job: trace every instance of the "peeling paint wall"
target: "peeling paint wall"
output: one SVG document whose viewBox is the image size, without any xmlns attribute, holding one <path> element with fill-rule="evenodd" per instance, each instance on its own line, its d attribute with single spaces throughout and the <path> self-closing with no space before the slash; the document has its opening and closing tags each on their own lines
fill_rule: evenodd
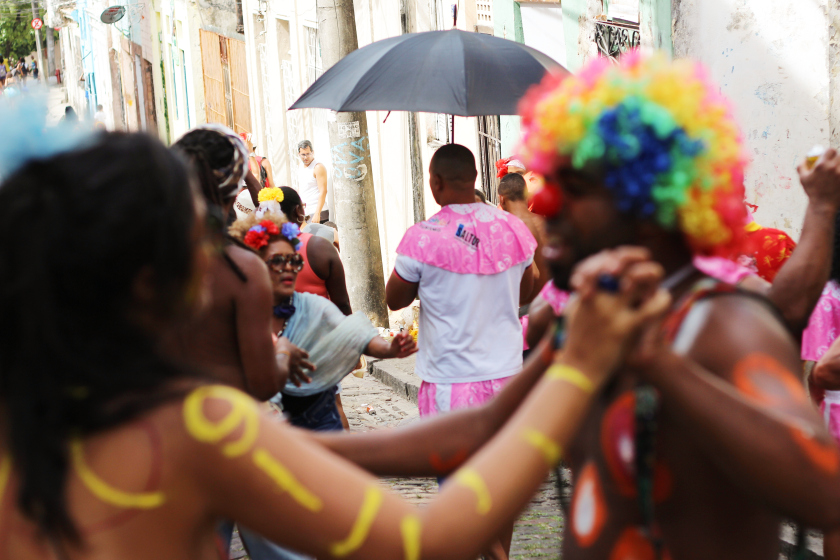
<svg viewBox="0 0 840 560">
<path fill-rule="evenodd" d="M 795 168 L 807 151 L 815 144 L 828 145 L 832 129 L 834 144 L 838 144 L 840 108 L 838 85 L 840 55 L 837 0 L 674 0 L 672 4 L 674 56 L 699 59 L 709 67 L 712 78 L 731 101 L 745 138 L 745 144 L 752 159 L 746 175 L 747 201 L 759 206 L 755 219 L 764 226 L 782 228 L 798 238 L 807 201 L 799 183 Z M 829 1 L 833 4 L 834 18 L 832 56 L 829 56 Z"/>
</svg>

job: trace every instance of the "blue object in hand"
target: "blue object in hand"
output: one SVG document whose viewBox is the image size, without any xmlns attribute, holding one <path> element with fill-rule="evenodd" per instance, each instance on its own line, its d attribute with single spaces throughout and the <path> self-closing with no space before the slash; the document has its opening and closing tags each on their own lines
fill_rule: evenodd
<svg viewBox="0 0 840 560">
<path fill-rule="evenodd" d="M 598 277 L 597 284 L 598 289 L 606 292 L 613 293 L 617 293 L 619 290 L 619 282 L 618 278 L 612 275 L 603 274 Z"/>
</svg>

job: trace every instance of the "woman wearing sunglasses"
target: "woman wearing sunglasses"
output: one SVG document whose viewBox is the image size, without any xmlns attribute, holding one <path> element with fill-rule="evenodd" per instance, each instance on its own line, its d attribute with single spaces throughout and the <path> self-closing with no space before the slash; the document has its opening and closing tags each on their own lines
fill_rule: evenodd
<svg viewBox="0 0 840 560">
<path fill-rule="evenodd" d="M 408 333 L 400 333 L 389 343 L 378 335 L 378 331 L 361 311 L 347 316 L 330 300 L 314 294 L 296 292 L 295 287 L 299 273 L 304 267 L 304 256 L 297 251 L 301 245 L 298 225 L 290 222 L 280 213 L 266 213 L 261 219 L 251 216 L 235 221 L 229 233 L 257 252 L 269 268 L 274 298 L 273 329 L 277 337 L 285 337 L 294 345 L 307 351 L 315 369 L 306 384 L 288 382 L 281 392 L 283 407 L 293 425 L 319 431 L 343 429 L 335 401 L 333 387 L 351 370 L 363 354 L 382 359 L 403 358 L 416 352 L 416 344 Z"/>
</svg>

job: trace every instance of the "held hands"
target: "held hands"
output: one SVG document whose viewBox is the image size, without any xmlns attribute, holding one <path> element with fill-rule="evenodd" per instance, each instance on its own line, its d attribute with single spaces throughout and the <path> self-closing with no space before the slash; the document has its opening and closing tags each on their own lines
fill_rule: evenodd
<svg viewBox="0 0 840 560">
<path fill-rule="evenodd" d="M 840 207 L 840 155 L 835 149 L 829 149 L 809 168 L 807 161 L 803 161 L 797 168 L 801 183 L 810 202 L 815 205 L 825 205 L 834 215 Z"/>
<path fill-rule="evenodd" d="M 389 354 L 394 358 L 405 358 L 417 352 L 417 345 L 412 336 L 409 333 L 401 332 L 395 335 L 390 345 L 390 349 Z"/>
<path fill-rule="evenodd" d="M 275 345 L 275 352 L 278 358 L 278 363 L 282 364 L 281 358 L 285 356 L 288 369 L 289 380 L 298 388 L 304 383 L 310 383 L 312 379 L 303 372 L 304 368 L 314 372 L 316 366 L 307 359 L 309 356 L 307 352 L 293 344 L 285 337 L 280 337 Z"/>
<path fill-rule="evenodd" d="M 646 348 L 655 342 L 660 322 L 671 303 L 670 293 L 658 286 L 665 272 L 658 263 L 650 261 L 650 254 L 645 248 L 623 247 L 613 250 L 604 251 L 582 262 L 576 269 L 572 278 L 572 287 L 577 291 L 566 309 L 567 329 L 565 346 L 559 356 L 562 362 L 584 371 L 596 386 L 602 384 L 623 361 L 640 340 L 645 340 Z M 605 275 L 612 276 L 618 281 L 618 292 L 611 293 L 598 288 L 598 280 Z"/>
</svg>

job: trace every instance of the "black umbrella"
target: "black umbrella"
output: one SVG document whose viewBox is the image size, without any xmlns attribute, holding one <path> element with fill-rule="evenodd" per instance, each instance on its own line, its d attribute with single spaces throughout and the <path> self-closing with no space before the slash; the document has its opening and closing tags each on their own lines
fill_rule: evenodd
<svg viewBox="0 0 840 560">
<path fill-rule="evenodd" d="M 516 114 L 518 102 L 530 86 L 540 82 L 547 70 L 568 73 L 562 66 L 546 55 L 522 44 L 489 35 L 455 30 L 407 34 L 378 41 L 352 52 L 329 69 L 292 105 L 290 109 L 311 108 L 324 108 L 336 111 L 358 111 L 379 110 L 442 113 L 464 116 Z"/>
</svg>

